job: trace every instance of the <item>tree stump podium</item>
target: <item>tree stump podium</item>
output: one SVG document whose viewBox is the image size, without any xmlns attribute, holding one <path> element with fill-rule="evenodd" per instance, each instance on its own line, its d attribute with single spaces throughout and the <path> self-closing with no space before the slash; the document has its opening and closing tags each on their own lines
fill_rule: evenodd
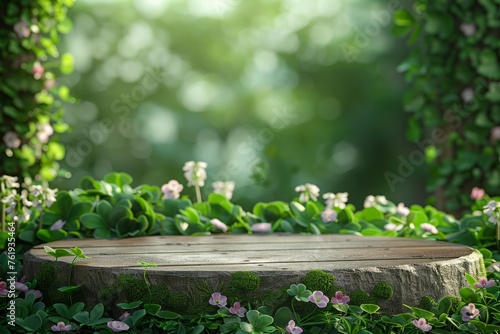
<svg viewBox="0 0 500 334">
<path fill-rule="evenodd" d="M 203 281 L 215 290 L 236 271 L 252 271 L 260 277 L 262 287 L 277 289 L 300 283 L 301 278 L 309 271 L 319 269 L 334 275 L 338 285 L 344 287 L 347 294 L 359 288 L 369 292 L 381 279 L 389 282 L 394 288 L 393 299 L 381 305 L 389 314 L 406 311 L 402 304 L 416 305 L 422 296 L 431 296 L 438 299 L 446 295 L 456 295 L 459 289 L 466 286 L 465 272 L 477 278 L 484 269 L 481 255 L 472 249 L 462 245 L 443 242 L 400 238 L 378 237 L 364 237 L 349 235 L 316 235 L 271 234 L 263 235 L 162 236 L 142 237 L 115 240 L 93 239 L 73 239 L 44 244 L 54 248 L 80 247 L 90 259 L 78 261 L 73 270 L 72 285 L 82 284 L 86 289 L 85 298 L 88 303 L 96 303 L 99 289 L 108 284 L 116 284 L 118 274 L 127 273 L 142 277 L 145 269 L 137 263 L 143 261 L 159 265 L 147 269 L 147 279 L 152 284 L 163 284 L 176 291 L 187 291 Z M 44 251 L 43 245 L 38 245 L 24 255 L 24 269 L 28 279 L 34 278 L 43 263 L 55 260 Z M 59 258 L 61 269 L 68 272 L 72 257 Z"/>
</svg>

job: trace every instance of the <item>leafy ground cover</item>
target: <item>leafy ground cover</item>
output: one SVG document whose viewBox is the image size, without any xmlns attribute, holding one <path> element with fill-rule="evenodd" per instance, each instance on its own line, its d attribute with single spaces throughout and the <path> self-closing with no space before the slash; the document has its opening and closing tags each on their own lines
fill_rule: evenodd
<svg viewBox="0 0 500 334">
<path fill-rule="evenodd" d="M 500 205 L 497 198 L 490 198 L 480 189 L 474 189 L 471 195 L 475 202 L 470 211 L 459 219 L 429 206 L 396 204 L 381 196 L 368 196 L 361 209 L 348 202 L 348 193 L 324 193 L 321 197 L 319 188 L 311 184 L 296 186 L 297 197 L 289 202 L 278 201 L 257 203 L 250 212 L 231 201 L 234 183 L 217 181 L 207 197 L 202 196 L 206 177 L 206 163 L 189 161 L 184 168 L 188 186 L 195 189 L 195 202 L 182 193 L 185 187 L 175 179 L 160 187 L 148 185 L 132 186 L 132 177 L 123 173 L 107 174 L 103 181 L 87 177 L 81 180 L 80 187 L 69 191 L 56 191 L 6 176 L 1 177 L 2 207 L 2 244 L 5 250 L 1 256 L 0 306 L 9 316 L 0 322 L 5 333 L 44 333 L 62 331 L 80 333 L 130 332 L 136 333 L 363 333 L 420 332 L 447 333 L 451 332 L 492 333 L 500 329 L 499 271 L 495 264 L 498 259 L 497 232 Z M 200 308 L 185 314 L 152 297 L 158 295 L 148 284 L 146 268 L 155 264 L 144 263 L 144 280 L 134 279 L 131 289 L 145 286 L 144 299 L 111 304 L 105 302 L 95 305 L 85 305 L 78 300 L 78 286 L 71 286 L 71 270 L 66 284 L 60 286 L 58 291 L 67 297 L 58 302 L 41 289 L 43 281 L 26 282 L 22 275 L 22 254 L 37 244 L 69 238 L 120 238 L 153 235 L 197 235 L 249 233 L 253 234 L 278 232 L 313 234 L 333 233 L 430 239 L 461 243 L 476 248 L 482 253 L 487 270 L 483 277 L 466 277 L 469 284 L 452 296 L 436 301 L 429 297 L 422 299 L 420 305 L 407 305 L 408 312 L 396 315 L 384 314 L 376 301 L 393 296 L 390 286 L 376 299 L 377 293 L 358 291 L 348 293 L 338 286 L 317 285 L 315 280 L 308 280 L 283 288 L 280 302 L 244 299 L 233 291 L 205 291 Z M 86 258 L 82 249 L 47 249 L 56 260 L 63 256 L 73 256 L 73 265 Z M 333 276 L 322 281 L 334 282 Z M 8 274 L 15 271 L 17 275 L 13 278 Z M 115 314 L 118 307 L 123 314 Z"/>
</svg>

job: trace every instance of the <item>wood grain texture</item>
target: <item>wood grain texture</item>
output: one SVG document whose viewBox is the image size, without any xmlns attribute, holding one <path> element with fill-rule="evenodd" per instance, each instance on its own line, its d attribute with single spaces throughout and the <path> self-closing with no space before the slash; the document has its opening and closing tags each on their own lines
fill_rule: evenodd
<svg viewBox="0 0 500 334">
<path fill-rule="evenodd" d="M 99 286 L 115 282 L 117 274 L 124 273 L 141 274 L 143 270 L 136 262 L 143 261 L 155 263 L 159 266 L 148 269 L 148 278 L 155 284 L 165 284 L 174 289 L 186 290 L 186 286 L 195 286 L 201 279 L 216 287 L 229 278 L 231 272 L 246 270 L 255 272 L 261 276 L 263 286 L 267 288 L 279 288 L 299 281 L 309 270 L 320 269 L 333 274 L 339 284 L 349 291 L 360 288 L 369 291 L 379 280 L 386 280 L 395 287 L 395 296 L 392 302 L 385 306 L 392 311 L 403 311 L 397 305 L 416 303 L 421 296 L 429 295 L 438 298 L 448 294 L 456 294 L 461 287 L 465 286 L 465 272 L 478 277 L 480 270 L 480 256 L 469 247 L 444 242 L 382 237 L 363 237 L 348 235 L 319 235 L 273 234 L 269 235 L 220 235 L 199 237 L 183 236 L 160 236 L 110 240 L 94 239 L 82 240 L 76 239 L 59 241 L 48 244 L 53 248 L 80 247 L 91 259 L 79 261 L 74 271 L 75 284 L 92 285 L 91 292 L 96 294 Z M 26 275 L 32 279 L 42 263 L 53 260 L 44 250 L 42 244 L 27 252 L 24 261 Z M 68 267 L 72 257 L 58 260 Z"/>
</svg>

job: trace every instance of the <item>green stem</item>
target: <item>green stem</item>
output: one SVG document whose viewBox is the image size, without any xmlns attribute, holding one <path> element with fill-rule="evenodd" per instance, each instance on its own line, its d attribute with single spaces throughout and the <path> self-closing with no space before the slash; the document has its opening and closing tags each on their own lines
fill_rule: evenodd
<svg viewBox="0 0 500 334">
<path fill-rule="evenodd" d="M 71 281 L 72 271 L 77 258 L 76 255 L 72 262 L 70 267 L 68 281 L 68 287 L 71 286 Z M 72 292 L 69 292 L 70 303 L 72 306 Z"/>
<path fill-rule="evenodd" d="M 198 204 L 199 203 L 203 202 L 202 201 L 201 193 L 200 188 L 198 185 L 195 185 L 196 196 Z"/>
<path fill-rule="evenodd" d="M 151 293 L 148 281 L 147 282 L 146 275 L 147 267 L 145 267 L 144 274 L 145 275 L 143 275 L 146 286 L 148 290 L 149 295 L 151 298 Z"/>
</svg>

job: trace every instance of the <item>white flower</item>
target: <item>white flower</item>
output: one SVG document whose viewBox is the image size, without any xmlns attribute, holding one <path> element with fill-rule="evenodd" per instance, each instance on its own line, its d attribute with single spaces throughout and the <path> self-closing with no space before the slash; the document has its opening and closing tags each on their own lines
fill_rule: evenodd
<svg viewBox="0 0 500 334">
<path fill-rule="evenodd" d="M 334 194 L 330 192 L 324 194 L 323 197 L 325 199 L 327 208 L 337 207 L 341 209 L 343 209 L 347 206 L 345 205 L 348 201 L 348 193 L 346 192 Z"/>
<path fill-rule="evenodd" d="M 190 161 L 185 163 L 183 167 L 184 175 L 188 181 L 188 186 L 193 186 L 204 187 L 204 181 L 206 180 L 207 176 L 206 172 L 207 164 L 206 162 L 198 161 L 199 162 Z"/>
<path fill-rule="evenodd" d="M 221 181 L 217 181 L 212 184 L 213 190 L 214 188 L 214 193 L 220 194 L 224 196 L 228 199 L 231 199 L 232 197 L 235 186 L 235 183 L 232 181 L 227 181 L 225 182 Z"/>
<path fill-rule="evenodd" d="M 385 205 L 389 204 L 385 196 L 380 195 L 376 196 L 370 195 L 368 196 L 367 196 L 364 202 L 364 208 L 366 208 L 374 206 L 378 204 Z"/>
<path fill-rule="evenodd" d="M 164 184 L 161 188 L 162 191 L 166 199 L 178 199 L 183 189 L 183 185 L 181 184 L 176 180 L 171 180 L 166 184 Z"/>
<path fill-rule="evenodd" d="M 387 205 L 388 203 L 388 202 L 385 196 L 380 195 L 375 197 L 377 203 L 381 204 L 382 205 Z"/>
<path fill-rule="evenodd" d="M 461 93 L 461 97 L 464 103 L 468 103 L 472 101 L 473 101 L 475 93 L 474 94 L 474 89 L 470 87 L 466 87 Z"/>
<path fill-rule="evenodd" d="M 366 208 L 370 207 L 375 206 L 376 202 L 375 197 L 372 195 L 368 195 L 370 196 L 367 196 L 364 202 L 364 208 Z"/>
<path fill-rule="evenodd" d="M 213 226 L 218 229 L 225 233 L 228 229 L 227 225 L 223 223 L 223 222 L 218 219 L 214 218 L 215 219 L 211 219 L 210 221 Z"/>
<path fill-rule="evenodd" d="M 49 138 L 54 132 L 52 126 L 49 124 L 43 124 L 38 126 L 39 131 L 36 133 L 36 137 L 38 138 L 40 142 L 45 143 L 47 143 L 49 139 Z"/>
<path fill-rule="evenodd" d="M 409 214 L 410 213 L 410 209 L 406 207 L 405 207 L 404 203 L 399 203 L 396 209 L 396 212 L 401 215 L 405 217 L 407 217 Z"/>
<path fill-rule="evenodd" d="M 56 195 L 57 189 L 45 188 L 45 194 L 44 198 L 46 205 L 47 209 L 48 208 L 55 202 L 56 202 Z"/>
<path fill-rule="evenodd" d="M 497 224 L 499 222 L 499 218 L 498 215 L 493 215 L 489 217 L 488 221 L 492 223 L 493 224 Z"/>
<path fill-rule="evenodd" d="M 463 23 L 460 25 L 460 29 L 465 36 L 472 36 L 476 31 L 476 25 L 473 23 Z"/>
<path fill-rule="evenodd" d="M 20 196 L 23 206 L 27 207 L 31 207 L 33 204 L 28 198 L 28 191 L 25 189 L 23 189 Z"/>
<path fill-rule="evenodd" d="M 491 129 L 491 139 L 494 141 L 500 140 L 500 126 L 496 126 Z"/>
<path fill-rule="evenodd" d="M 17 201 L 16 202 L 17 197 L 17 193 L 16 190 L 12 190 L 12 192 L 8 195 L 2 198 L 1 201 L 4 204 L 6 204 L 5 211 L 6 214 L 10 214 L 13 213 L 16 207 Z"/>
<path fill-rule="evenodd" d="M 432 234 L 437 234 L 438 232 L 437 228 L 433 225 L 428 223 L 423 223 L 419 226 L 426 232 L 428 232 Z"/>
<path fill-rule="evenodd" d="M 496 201 L 492 200 L 486 204 L 487 205 L 483 207 L 483 211 L 486 215 L 491 216 L 494 214 L 496 207 L 497 209 L 498 204 Z"/>
<path fill-rule="evenodd" d="M 25 38 L 29 37 L 31 33 L 28 23 L 27 23 L 24 21 L 20 21 L 15 24 L 13 28 L 14 28 L 14 30 L 20 38 Z"/>
<path fill-rule="evenodd" d="M 401 230 L 404 226 L 405 225 L 399 224 L 395 224 L 391 222 L 390 222 L 385 225 L 384 224 L 384 229 L 388 231 L 397 231 Z"/>
<path fill-rule="evenodd" d="M 12 131 L 7 131 L 3 137 L 3 140 L 7 148 L 16 148 L 20 147 L 21 143 L 21 140 L 19 136 L 16 132 Z"/>
<path fill-rule="evenodd" d="M 306 184 L 295 187 L 295 191 L 300 193 L 299 198 L 299 202 L 304 202 L 302 203 L 308 202 L 309 198 L 315 201 L 316 201 L 319 196 L 320 189 L 315 185 L 308 183 L 306 183 Z"/>
<path fill-rule="evenodd" d="M 0 181 L 4 181 L 6 187 L 11 189 L 20 187 L 20 184 L 16 181 L 18 181 L 18 177 L 13 176 L 3 175 L 4 176 L 0 177 Z"/>
</svg>

